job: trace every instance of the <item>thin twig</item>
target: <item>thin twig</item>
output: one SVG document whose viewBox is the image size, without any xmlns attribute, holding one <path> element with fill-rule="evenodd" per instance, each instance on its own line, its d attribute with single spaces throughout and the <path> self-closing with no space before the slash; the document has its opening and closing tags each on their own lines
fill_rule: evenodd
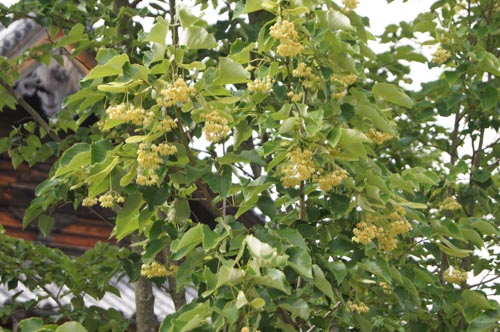
<svg viewBox="0 0 500 332">
<path fill-rule="evenodd" d="M 17 93 L 14 89 L 1 78 L 0 79 L 0 84 L 16 101 L 22 108 L 26 110 L 38 124 L 46 130 L 51 139 L 58 142 L 60 139 L 54 132 L 48 124 L 38 113 L 34 108 L 30 105 L 20 96 Z"/>
</svg>

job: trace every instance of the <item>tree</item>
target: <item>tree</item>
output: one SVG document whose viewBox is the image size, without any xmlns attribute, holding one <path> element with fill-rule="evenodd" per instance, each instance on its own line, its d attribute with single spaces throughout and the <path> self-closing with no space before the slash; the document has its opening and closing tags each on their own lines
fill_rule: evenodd
<svg viewBox="0 0 500 332">
<path fill-rule="evenodd" d="M 487 130 L 498 130 L 498 31 L 498 9 L 493 1 L 440 1 L 413 22 L 388 27 L 380 40 L 395 43 L 391 51 L 377 56 L 369 48 L 368 20 L 355 13 L 356 1 L 233 1 L 212 4 L 220 18 L 212 26 L 181 4 L 155 2 L 145 9 L 124 1 L 90 1 L 80 4 L 25 1 L 13 6 L 5 20 L 25 16 L 29 12 L 53 34 L 62 28 L 66 37 L 48 48 L 72 44 L 75 54 L 84 50 L 95 52 L 98 65 L 81 81 L 81 90 L 67 99 L 65 108 L 51 124 L 51 132 L 61 138 L 53 143 L 42 128 L 35 131 L 54 147 L 50 153 L 57 158 L 49 178 L 41 184 L 23 222 L 29 224 L 59 204 L 97 205 L 113 210 L 116 216 L 113 236 L 120 240 L 133 235 L 140 249 L 141 261 L 128 260 L 130 277 L 141 267 L 141 276 L 163 285 L 166 279 L 179 310 L 163 319 L 159 331 L 213 330 L 244 331 L 359 329 L 363 330 L 448 330 L 491 331 L 498 326 L 500 307 L 489 295 L 498 295 L 499 287 L 491 284 L 498 276 L 498 257 L 482 258 L 481 249 L 493 254 L 498 244 L 498 144 L 485 145 Z M 442 79 L 425 84 L 420 92 L 405 92 L 398 84 L 408 78 L 408 65 L 400 60 L 427 62 L 444 68 Z M 13 134 L 0 142 L 16 162 L 38 163 L 41 149 Z M 410 46 L 395 44 L 404 38 L 415 38 L 415 32 L 428 32 L 427 44 L 441 45 L 430 62 Z M 202 199 L 217 216 L 215 228 L 190 212 L 189 200 Z M 249 229 L 238 220 L 249 210 L 262 215 L 266 223 Z M 185 305 L 179 293 L 190 284 L 198 290 L 199 298 Z M 157 16 L 151 31 L 145 34 L 139 22 L 130 18 Z M 139 330 L 151 331 L 151 311 L 144 310 Z M 451 130 L 436 123 L 436 116 L 453 117 L 455 124 Z M 12 64 L 2 58 L 1 80 L 13 84 L 6 74 Z M 88 127 L 80 126 L 92 114 L 100 120 Z M 485 271 L 492 274 L 472 283 L 471 279 Z M 470 155 L 459 152 L 466 145 L 473 147 Z M 210 4 L 197 1 L 204 11 Z M 85 323 L 84 318 L 68 317 Z"/>
</svg>

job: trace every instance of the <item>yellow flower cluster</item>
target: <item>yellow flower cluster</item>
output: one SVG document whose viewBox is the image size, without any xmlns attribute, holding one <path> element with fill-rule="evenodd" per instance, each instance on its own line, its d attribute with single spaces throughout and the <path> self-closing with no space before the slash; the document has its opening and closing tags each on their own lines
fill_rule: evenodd
<svg viewBox="0 0 500 332">
<path fill-rule="evenodd" d="M 303 151 L 299 148 L 296 149 L 287 153 L 289 161 L 282 171 L 283 175 L 281 181 L 284 187 L 294 187 L 298 185 L 303 181 L 308 180 L 315 171 L 314 164 L 312 159 L 313 155 L 312 151 L 308 150 Z"/>
<path fill-rule="evenodd" d="M 271 78 L 272 77 L 268 76 L 264 79 L 260 79 L 258 78 L 251 82 L 247 83 L 248 89 L 249 91 L 254 92 L 268 93 L 271 89 L 272 87 L 272 83 Z"/>
<path fill-rule="evenodd" d="M 177 123 L 171 118 L 168 116 L 167 116 L 162 119 L 162 120 L 158 122 L 158 125 L 157 130 L 167 132 L 167 133 L 172 131 L 173 129 L 177 127 Z"/>
<path fill-rule="evenodd" d="M 385 294 L 390 294 L 392 293 L 391 288 L 386 282 L 381 282 L 379 283 L 380 287 L 382 287 Z"/>
<path fill-rule="evenodd" d="M 292 76 L 300 78 L 304 78 L 303 85 L 304 87 L 309 88 L 315 88 L 316 84 L 319 82 L 320 78 L 316 75 L 312 73 L 312 68 L 307 66 L 305 63 L 302 62 L 298 64 L 297 68 L 292 71 Z"/>
<path fill-rule="evenodd" d="M 136 106 L 124 103 L 117 105 L 111 105 L 106 109 L 106 113 L 110 119 L 116 119 L 131 123 L 137 125 L 142 125 L 142 123 L 145 118 L 145 110 L 141 107 L 136 107 Z"/>
<path fill-rule="evenodd" d="M 271 25 L 270 31 L 270 35 L 280 41 L 280 44 L 277 49 L 277 54 L 286 57 L 288 56 L 291 57 L 298 55 L 303 49 L 303 45 L 302 45 L 296 41 L 298 38 L 298 34 L 293 23 L 286 20 L 282 21 L 280 20 L 272 26 Z"/>
<path fill-rule="evenodd" d="M 157 120 L 156 125 L 156 130 L 158 131 L 162 131 L 167 133 L 170 132 L 177 127 L 177 124 L 170 116 L 166 115 L 167 116 L 162 116 L 161 119 Z M 154 112 L 150 111 L 146 113 L 143 123 L 143 127 L 147 127 L 152 124 L 155 120 L 156 118 Z"/>
<path fill-rule="evenodd" d="M 466 282 L 468 277 L 468 273 L 462 269 L 450 266 L 444 271 L 443 278 L 446 282 L 457 284 L 461 284 L 462 282 Z"/>
<path fill-rule="evenodd" d="M 398 241 L 395 237 L 396 235 L 389 231 L 388 231 L 381 227 L 380 228 L 379 226 L 377 235 L 376 235 L 378 246 L 380 249 L 386 252 L 390 252 L 398 247 L 397 246 Z"/>
<path fill-rule="evenodd" d="M 94 197 L 92 198 L 88 197 L 84 198 L 82 202 L 82 206 L 90 207 L 96 205 L 98 202 L 101 207 L 106 208 L 111 208 L 113 207 L 115 203 L 122 203 L 125 201 L 124 197 L 120 195 L 117 193 L 108 192 L 98 197 Z"/>
<path fill-rule="evenodd" d="M 162 89 L 160 92 L 163 98 L 158 98 L 157 101 L 159 105 L 167 107 L 173 106 L 179 103 L 186 103 L 189 99 L 190 95 L 196 93 L 196 89 L 193 87 L 188 87 L 187 83 L 185 82 L 183 78 L 179 77 L 173 84 L 171 83 L 167 84 L 166 88 Z"/>
<path fill-rule="evenodd" d="M 220 115 L 217 111 L 213 111 L 205 116 L 205 120 L 206 118 L 204 129 L 205 137 L 208 141 L 213 142 L 218 142 L 224 139 L 228 136 L 230 129 L 228 125 L 228 120 Z"/>
<path fill-rule="evenodd" d="M 363 302 L 358 302 L 359 304 L 354 303 L 351 301 L 347 301 L 347 310 L 349 311 L 361 313 L 366 313 L 369 311 L 369 307 Z"/>
<path fill-rule="evenodd" d="M 359 3 L 359 0 L 342 0 L 342 2 L 347 10 L 352 10 L 356 9 Z"/>
<path fill-rule="evenodd" d="M 301 92 L 297 94 L 292 91 L 291 91 L 287 94 L 291 101 L 295 103 L 298 103 L 302 101 L 304 97 L 304 94 L 305 93 Z"/>
<path fill-rule="evenodd" d="M 376 130 L 373 128 L 372 127 L 369 131 L 367 136 L 374 142 L 377 144 L 381 144 L 388 140 L 392 139 L 394 137 L 393 136 L 387 133 L 380 132 Z"/>
<path fill-rule="evenodd" d="M 343 92 L 333 93 L 332 92 L 331 98 L 334 99 L 339 99 L 343 98 L 346 94 L 346 93 L 344 90 Z"/>
<path fill-rule="evenodd" d="M 174 275 L 177 272 L 178 268 L 176 265 L 170 265 L 166 266 L 155 261 L 150 264 L 143 264 L 141 267 L 141 275 L 150 279 L 156 277 L 165 277 Z"/>
<path fill-rule="evenodd" d="M 432 61 L 440 65 L 444 64 L 451 56 L 451 53 L 440 46 L 439 47 L 433 55 L 432 57 Z"/>
<path fill-rule="evenodd" d="M 409 232 L 411 228 L 411 224 L 406 220 L 404 218 L 405 213 L 404 209 L 398 207 L 396 209 L 399 213 L 395 212 L 390 214 L 390 218 L 394 220 L 389 224 L 389 228 L 388 230 L 383 227 L 377 227 L 374 223 L 378 223 L 378 218 L 373 216 L 369 217 L 373 220 L 369 222 L 364 221 L 357 224 L 353 231 L 354 236 L 352 237 L 352 241 L 366 245 L 370 243 L 375 239 L 377 240 L 378 247 L 384 251 L 389 252 L 396 249 L 398 241 L 396 237 L 401 234 L 404 234 Z"/>
<path fill-rule="evenodd" d="M 333 81 L 339 82 L 340 83 L 345 87 L 347 87 L 354 84 L 357 80 L 358 79 L 357 75 L 351 74 L 349 75 L 331 75 L 330 79 Z"/>
<path fill-rule="evenodd" d="M 447 211 L 457 210 L 462 208 L 461 204 L 457 202 L 455 198 L 453 196 L 449 196 L 441 203 L 440 208 L 443 210 L 449 210 Z"/>
<path fill-rule="evenodd" d="M 347 172 L 343 169 L 337 169 L 331 173 L 322 176 L 318 178 L 318 184 L 320 189 L 324 191 L 329 191 L 333 188 L 341 184 L 344 179 L 348 177 L 348 176 Z"/>
<path fill-rule="evenodd" d="M 353 231 L 354 236 L 352 237 L 352 241 L 366 245 L 372 242 L 373 239 L 377 236 L 378 232 L 378 228 L 374 225 L 370 223 L 365 222 L 361 222 L 361 223 L 356 224 L 356 227 Z"/>
<path fill-rule="evenodd" d="M 159 183 L 159 178 L 156 172 L 163 162 L 162 156 L 167 156 L 175 154 L 177 151 L 176 147 L 166 142 L 158 144 L 151 144 L 141 143 L 138 150 L 137 159 L 139 165 L 138 174 L 136 180 L 136 184 L 150 186 Z"/>
<path fill-rule="evenodd" d="M 272 26 L 270 28 L 270 34 L 273 38 L 281 40 L 289 39 L 290 40 L 297 40 L 298 38 L 298 34 L 296 30 L 293 22 L 290 22 L 286 20 L 282 21 L 280 20 Z"/>
</svg>

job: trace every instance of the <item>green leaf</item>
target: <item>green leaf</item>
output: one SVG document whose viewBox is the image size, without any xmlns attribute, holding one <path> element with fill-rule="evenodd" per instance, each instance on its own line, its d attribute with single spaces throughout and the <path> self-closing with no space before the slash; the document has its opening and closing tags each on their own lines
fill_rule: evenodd
<svg viewBox="0 0 500 332">
<path fill-rule="evenodd" d="M 179 20 L 183 28 L 186 28 L 191 26 L 201 19 L 200 18 L 194 15 L 191 10 L 190 7 L 184 5 L 180 5 L 178 10 Z"/>
<path fill-rule="evenodd" d="M 420 305 L 420 299 L 416 288 L 414 284 L 411 280 L 406 277 L 401 275 L 401 286 L 403 286 L 409 293 L 411 297 L 412 302 L 417 305 Z"/>
<path fill-rule="evenodd" d="M 91 144 L 91 162 L 92 164 L 97 163 L 99 163 L 105 160 L 106 158 L 107 151 L 112 150 L 114 147 L 110 140 L 104 139 Z"/>
<path fill-rule="evenodd" d="M 347 274 L 347 268 L 345 264 L 343 262 L 339 261 L 333 261 L 329 266 L 329 268 L 333 273 L 339 285 L 340 284 L 341 284 Z"/>
<path fill-rule="evenodd" d="M 169 23 L 163 18 L 159 16 L 157 17 L 156 18 L 156 22 L 152 27 L 149 33 L 144 41 L 147 42 L 152 42 L 164 45 L 166 44 L 166 39 L 169 27 Z"/>
<path fill-rule="evenodd" d="M 40 215 L 38 219 L 38 226 L 44 237 L 47 237 L 49 234 L 50 230 L 52 227 L 55 221 L 54 217 L 43 214 L 44 215 Z"/>
<path fill-rule="evenodd" d="M 212 310 L 208 303 L 198 303 L 195 301 L 185 305 L 179 310 L 169 315 L 167 315 L 160 325 L 159 332 L 181 332 L 194 330 L 203 325 L 207 324 L 207 319 L 212 315 Z"/>
<path fill-rule="evenodd" d="M 83 25 L 80 23 L 78 23 L 72 27 L 68 34 L 59 40 L 54 47 L 55 49 L 60 48 L 66 45 L 73 44 L 79 41 L 88 39 L 88 38 L 85 33 L 85 29 Z"/>
<path fill-rule="evenodd" d="M 42 318 L 34 317 L 35 318 L 30 318 L 22 320 L 19 324 L 18 328 L 20 332 L 33 332 L 38 330 L 42 328 L 44 324 Z"/>
<path fill-rule="evenodd" d="M 324 293 L 327 296 L 335 303 L 335 299 L 331 283 L 327 280 L 323 272 L 319 266 L 315 264 L 313 264 L 312 269 L 313 267 L 314 279 L 314 286 Z"/>
<path fill-rule="evenodd" d="M 142 194 L 138 192 L 132 194 L 127 197 L 124 204 L 122 208 L 117 215 L 115 228 L 113 230 L 113 234 L 119 241 L 139 228 L 139 221 L 140 209 L 143 204 Z"/>
<path fill-rule="evenodd" d="M 295 298 L 291 299 L 289 298 L 279 303 L 279 307 L 280 307 L 286 310 L 292 314 L 292 318 L 296 317 L 300 317 L 307 321 L 309 319 L 309 315 L 310 309 L 307 303 L 307 302 L 300 298 Z"/>
<path fill-rule="evenodd" d="M 499 99 L 498 98 L 498 93 L 496 88 L 490 85 L 488 85 L 485 89 L 483 98 L 481 99 L 484 107 L 487 110 L 493 109 L 497 104 Z"/>
<path fill-rule="evenodd" d="M 130 81 L 122 82 L 112 82 L 105 84 L 98 85 L 97 88 L 99 91 L 115 93 L 122 93 L 127 92 L 134 87 L 141 84 L 141 81 L 137 80 L 128 80 Z"/>
<path fill-rule="evenodd" d="M 205 165 L 204 167 L 194 167 L 188 164 L 187 166 L 186 164 L 186 180 L 188 184 L 189 184 L 195 181 L 202 176 L 210 172 L 211 168 L 212 168 L 212 164 Z"/>
<path fill-rule="evenodd" d="M 28 226 L 31 222 L 43 212 L 42 205 L 43 207 L 43 203 L 40 197 L 34 199 L 24 213 L 23 218 L 22 225 L 23 223 L 23 229 Z"/>
<path fill-rule="evenodd" d="M 395 85 L 386 83 L 375 83 L 372 89 L 372 92 L 376 98 L 380 98 L 384 100 L 404 107 L 409 108 L 413 107 L 414 103 L 412 99 L 405 94 L 403 90 L 399 87 Z"/>
<path fill-rule="evenodd" d="M 179 238 L 173 241 L 171 245 L 172 255 L 172 260 L 178 260 L 183 257 L 189 252 L 202 243 L 203 237 L 203 224 L 199 224 L 194 227 L 190 229 Z"/>
<path fill-rule="evenodd" d="M 357 264 L 362 268 L 382 278 L 387 282 L 391 282 L 392 278 L 389 266 L 386 260 L 379 256 L 377 256 L 374 261 L 365 261 L 362 263 Z"/>
<path fill-rule="evenodd" d="M 100 78 L 119 75 L 123 74 L 123 66 L 130 60 L 126 54 L 120 54 L 122 55 L 117 55 L 113 57 L 103 65 L 98 65 L 91 70 L 82 80 L 83 81 Z"/>
<path fill-rule="evenodd" d="M 463 227 L 461 228 L 460 229 L 461 235 L 462 235 L 464 239 L 470 241 L 474 243 L 479 247 L 482 247 L 484 244 L 484 242 L 481 237 L 479 233 L 472 229 Z"/>
<path fill-rule="evenodd" d="M 56 329 L 55 332 L 87 332 L 87 329 L 80 323 L 75 321 L 71 321 L 63 324 Z"/>
<path fill-rule="evenodd" d="M 488 332 L 495 331 L 495 328 L 499 327 L 498 326 L 498 316 L 492 316 L 494 317 L 483 315 L 483 314 L 473 320 L 469 325 L 466 331 L 467 332 Z"/>
<path fill-rule="evenodd" d="M 486 72 L 493 73 L 496 77 L 500 76 L 500 62 L 498 58 L 494 54 L 487 52 L 486 51 L 484 55 L 477 65 L 478 68 Z"/>
<path fill-rule="evenodd" d="M 207 225 L 203 225 L 202 233 L 203 233 L 202 243 L 203 249 L 207 252 L 217 247 L 217 245 L 221 243 L 222 240 L 228 236 L 228 234 L 227 233 L 219 234 L 211 230 Z"/>
<path fill-rule="evenodd" d="M 248 250 L 250 254 L 255 260 L 259 267 L 284 266 L 287 259 L 287 255 L 278 255 L 277 250 L 267 243 L 263 242 L 255 236 L 251 235 L 247 235 L 245 240 Z"/>
<path fill-rule="evenodd" d="M 474 291 L 466 289 L 462 293 L 462 297 L 464 301 L 464 305 L 477 308 L 481 310 L 487 310 L 496 308 L 487 300 L 487 299 L 484 295 L 476 291 Z"/>
<path fill-rule="evenodd" d="M 463 258 L 468 257 L 472 251 L 459 248 L 458 248 L 449 241 L 446 239 L 442 237 L 440 237 L 441 242 L 437 243 L 440 249 L 447 254 L 451 256 Z"/>
<path fill-rule="evenodd" d="M 329 11 L 317 11 L 316 13 L 319 19 L 320 23 L 323 28 L 328 28 L 332 30 L 355 30 L 352 26 L 348 17 L 338 11 L 331 9 L 327 10 Z"/>
<path fill-rule="evenodd" d="M 228 196 L 231 187 L 232 181 L 232 167 L 229 165 L 223 165 L 221 170 L 219 174 L 215 175 L 210 173 L 203 176 L 203 178 L 209 186 L 215 193 L 219 193 L 220 197 L 224 198 Z"/>
<path fill-rule="evenodd" d="M 288 265 L 296 271 L 300 275 L 306 278 L 312 279 L 313 277 L 311 267 L 312 269 L 312 260 L 307 250 L 301 247 L 295 246 L 287 249 L 285 254 L 289 255 L 288 261 Z"/>
<path fill-rule="evenodd" d="M 290 286 L 286 280 L 286 277 L 284 273 L 277 269 L 271 268 L 267 269 L 263 276 L 256 277 L 252 279 L 255 283 L 262 285 L 266 287 L 270 287 L 281 291 L 289 295 L 291 294 Z"/>
<path fill-rule="evenodd" d="M 250 73 L 244 69 L 242 65 L 229 58 L 223 57 L 219 57 L 219 65 L 217 69 L 217 73 L 213 85 L 222 85 L 231 84 L 244 83 L 248 82 L 250 77 Z"/>
<path fill-rule="evenodd" d="M 207 49 L 214 48 L 218 46 L 217 42 L 214 36 L 208 33 L 208 31 L 203 28 L 196 26 L 189 26 L 183 33 L 183 37 L 181 41 L 181 45 L 186 45 L 187 48 L 192 50 L 199 49 Z"/>
<path fill-rule="evenodd" d="M 472 219 L 471 225 L 485 235 L 497 235 L 498 233 L 498 229 L 493 225 L 489 222 L 483 219 L 477 220 Z"/>
<path fill-rule="evenodd" d="M 190 218 L 191 212 L 190 206 L 188 200 L 183 198 L 176 198 L 169 208 L 168 213 L 168 220 L 176 224 L 183 224 Z"/>
<path fill-rule="evenodd" d="M 263 308 L 264 308 L 265 304 L 266 304 L 265 300 L 259 297 L 254 299 L 248 304 L 253 308 L 259 310 Z"/>
<path fill-rule="evenodd" d="M 236 301 L 236 308 L 240 309 L 248 303 L 248 301 L 246 297 L 244 292 L 240 290 L 238 293 Z"/>
<path fill-rule="evenodd" d="M 356 108 L 356 115 L 360 116 L 365 119 L 369 119 L 377 129 L 395 136 L 398 134 L 391 124 L 383 115 L 380 111 L 372 107 L 364 105 L 361 105 Z"/>
<path fill-rule="evenodd" d="M 254 12 L 262 9 L 262 0 L 247 0 L 245 3 L 245 5 L 243 13 L 246 14 Z"/>
<path fill-rule="evenodd" d="M 66 150 L 61 157 L 59 163 L 60 166 L 66 166 L 72 161 L 75 156 L 83 152 L 89 151 L 90 149 L 90 145 L 86 143 L 77 143 L 71 147 Z"/>
<path fill-rule="evenodd" d="M 84 182 L 88 184 L 93 185 L 97 184 L 105 179 L 118 164 L 121 158 L 117 157 L 113 157 L 113 158 L 110 163 L 108 157 L 108 161 L 107 159 L 108 164 L 104 169 L 95 174 L 93 174 L 84 179 Z"/>
</svg>

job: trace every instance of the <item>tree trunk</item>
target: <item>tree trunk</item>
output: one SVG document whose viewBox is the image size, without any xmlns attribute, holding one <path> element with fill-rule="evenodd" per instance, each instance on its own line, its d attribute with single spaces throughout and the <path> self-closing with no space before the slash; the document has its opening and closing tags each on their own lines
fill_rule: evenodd
<svg viewBox="0 0 500 332">
<path fill-rule="evenodd" d="M 157 329 L 157 323 L 154 311 L 154 303 L 155 299 L 153 293 L 152 282 L 147 278 L 142 276 L 135 282 L 135 294 L 136 316 L 136 332 L 155 332 Z M 132 238 L 132 243 L 141 241 L 143 238 L 135 234 Z M 133 251 L 141 255 L 141 246 L 133 246 Z"/>
<path fill-rule="evenodd" d="M 138 280 L 135 285 L 135 292 L 136 314 L 136 322 L 137 332 L 155 332 L 157 328 L 157 322 L 154 313 L 154 296 L 152 290 L 152 282 L 148 279 L 141 276 Z"/>
</svg>

